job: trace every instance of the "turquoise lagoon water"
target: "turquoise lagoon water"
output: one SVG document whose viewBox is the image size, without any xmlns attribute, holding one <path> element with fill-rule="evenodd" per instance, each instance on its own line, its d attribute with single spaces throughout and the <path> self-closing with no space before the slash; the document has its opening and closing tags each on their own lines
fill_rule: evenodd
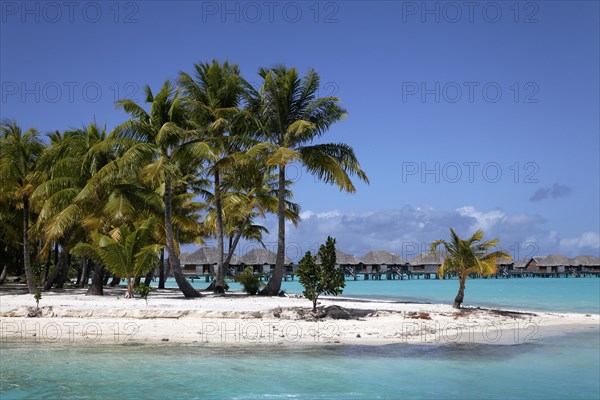
<svg viewBox="0 0 600 400">
<path fill-rule="evenodd" d="M 511 278 L 509 279 L 475 279 L 467 281 L 465 305 L 471 305 L 491 307 L 505 307 L 522 309 L 590 313 L 600 313 L 600 278 Z M 403 301 L 422 301 L 436 303 L 451 303 L 456 295 L 458 284 L 457 280 L 414 279 L 410 280 L 380 280 L 356 281 L 348 280 L 342 296 Z M 302 286 L 296 280 L 284 282 L 281 287 L 289 293 L 302 293 Z M 204 288 L 209 285 L 203 279 L 192 282 L 196 288 Z M 240 286 L 234 282 L 229 282 L 231 290 L 241 290 Z M 176 287 L 174 279 L 168 279 L 167 286 Z"/>
<path fill-rule="evenodd" d="M 598 330 L 564 337 L 547 338 L 537 342 L 503 346 L 470 344 L 429 345 L 346 346 L 283 348 L 216 348 L 197 346 L 152 345 L 79 347 L 8 344 L 0 344 L 0 396 L 1 400 L 22 399 L 214 399 L 221 398 L 246 399 L 513 399 L 600 399 L 600 343 Z"/>
</svg>

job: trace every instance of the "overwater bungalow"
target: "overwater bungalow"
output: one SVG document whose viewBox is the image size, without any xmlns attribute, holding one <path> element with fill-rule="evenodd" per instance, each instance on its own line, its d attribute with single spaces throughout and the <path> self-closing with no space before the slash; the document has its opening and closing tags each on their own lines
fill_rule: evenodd
<svg viewBox="0 0 600 400">
<path fill-rule="evenodd" d="M 578 256 L 570 260 L 570 267 L 574 273 L 583 273 L 600 274 L 600 258 L 593 256 Z"/>
<path fill-rule="evenodd" d="M 501 276 L 506 277 L 510 274 L 513 269 L 515 263 L 514 260 L 510 260 L 503 257 L 501 257 L 496 259 L 496 261 L 497 271 L 496 276 Z"/>
<path fill-rule="evenodd" d="M 433 273 L 437 279 L 438 270 L 440 266 L 443 262 L 445 258 L 445 254 L 438 252 L 432 254 L 428 252 L 424 252 L 412 258 L 409 262 L 410 265 L 409 270 L 412 275 L 423 275 L 425 279 L 429 279 Z"/>
<path fill-rule="evenodd" d="M 362 269 L 362 265 L 360 265 L 360 260 L 354 256 L 346 253 L 336 248 L 336 266 L 342 270 L 346 276 L 350 275 L 354 277 L 361 273 L 363 273 Z M 316 262 L 319 262 L 318 258 Z"/>
<path fill-rule="evenodd" d="M 204 246 L 192 253 L 182 253 L 181 258 L 181 264 L 185 275 L 198 276 L 203 276 L 215 274 L 218 258 L 217 248 L 213 247 Z M 241 263 L 234 254 L 230 262 L 230 265 L 235 265 Z M 227 258 L 225 254 L 223 258 Z"/>
<path fill-rule="evenodd" d="M 529 259 L 525 267 L 525 271 L 532 274 L 540 274 L 565 273 L 565 268 L 571 265 L 571 262 L 566 256 L 558 254 L 552 254 L 547 256 L 535 256 Z"/>
<path fill-rule="evenodd" d="M 360 262 L 366 270 L 373 273 L 388 274 L 388 273 L 398 275 L 408 274 L 408 261 L 396 253 L 382 250 L 375 250 L 367 253 L 360 258 Z"/>
<path fill-rule="evenodd" d="M 270 275 L 276 263 L 276 253 L 270 251 L 264 248 L 254 248 L 241 257 L 237 272 L 243 271 L 248 266 L 252 266 L 254 274 Z M 285 256 L 284 262 L 286 269 L 286 275 L 289 271 L 288 267 L 292 265 L 291 260 Z"/>
</svg>

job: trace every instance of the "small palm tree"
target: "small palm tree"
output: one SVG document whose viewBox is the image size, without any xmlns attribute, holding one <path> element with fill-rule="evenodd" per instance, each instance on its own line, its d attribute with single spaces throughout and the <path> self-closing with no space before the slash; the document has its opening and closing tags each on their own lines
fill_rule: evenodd
<svg viewBox="0 0 600 400">
<path fill-rule="evenodd" d="M 22 223 L 23 255 L 24 267 L 28 289 L 31 294 L 35 293 L 36 287 L 31 266 L 29 233 L 30 225 L 30 197 L 35 188 L 43 179 L 43 175 L 38 172 L 36 165 L 45 145 L 40 140 L 38 131 L 32 128 L 23 133 L 15 121 L 6 120 L 0 126 L 0 131 L 2 135 L 0 139 L 0 190 L 11 195 L 18 209 L 22 209 Z"/>
<path fill-rule="evenodd" d="M 496 259 L 503 257 L 510 261 L 510 255 L 503 251 L 499 251 L 489 252 L 489 249 L 496 247 L 499 243 L 499 238 L 483 242 L 483 231 L 479 230 L 472 235 L 469 239 L 464 240 L 459 237 L 451 227 L 451 238 L 450 242 L 443 240 L 438 240 L 432 243 L 429 251 L 434 255 L 438 245 L 443 245 L 447 253 L 447 256 L 439 268 L 438 272 L 439 276 L 443 278 L 447 274 L 454 274 L 458 277 L 459 283 L 459 290 L 454 302 L 453 307 L 459 309 L 464 299 L 464 293 L 467 279 L 469 275 L 476 274 L 488 276 L 497 272 Z"/>
<path fill-rule="evenodd" d="M 133 230 L 127 225 L 114 229 L 108 236 L 97 232 L 91 234 L 91 243 L 78 243 L 70 252 L 77 256 L 88 257 L 103 264 L 108 270 L 120 277 L 127 277 L 127 291 L 126 298 L 133 298 L 133 281 L 156 267 L 162 246 L 154 243 L 152 239 L 152 231 L 156 222 L 151 218 L 141 222 L 137 228 Z"/>
<path fill-rule="evenodd" d="M 285 253 L 286 168 L 292 161 L 299 161 L 307 171 L 315 175 L 324 182 L 337 185 L 340 190 L 352 193 L 357 191 L 350 176 L 356 175 L 360 180 L 368 183 L 367 176 L 360 166 L 353 149 L 345 143 L 312 144 L 314 140 L 324 135 L 331 126 L 345 117 L 346 113 L 339 105 L 339 99 L 334 97 L 317 98 L 320 79 L 316 71 L 310 70 L 304 77 L 300 78 L 295 68 L 288 69 L 282 65 L 271 69 L 260 69 L 259 74 L 263 81 L 262 86 L 257 90 L 248 85 L 247 90 L 249 94 L 247 114 L 254 118 L 237 118 L 252 121 L 258 139 L 262 142 L 254 146 L 247 152 L 251 156 L 259 156 L 269 168 L 278 170 L 277 192 L 278 202 L 277 210 L 278 222 L 278 244 L 275 268 L 263 294 L 276 295 L 280 290 L 283 273 Z"/>
</svg>

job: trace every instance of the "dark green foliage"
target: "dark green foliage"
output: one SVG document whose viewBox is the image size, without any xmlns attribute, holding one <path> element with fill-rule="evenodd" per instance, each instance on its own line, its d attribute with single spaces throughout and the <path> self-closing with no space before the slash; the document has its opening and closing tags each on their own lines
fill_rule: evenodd
<svg viewBox="0 0 600 400">
<path fill-rule="evenodd" d="M 321 245 L 317 256 L 312 256 L 308 251 L 299 263 L 298 275 L 300 284 L 304 287 L 303 295 L 313 302 L 313 312 L 316 312 L 316 306 L 318 298 L 321 294 L 332 295 L 338 295 L 342 293 L 345 285 L 343 272 L 336 267 L 335 239 L 328 237 L 326 243 Z M 317 265 L 317 259 L 321 261 Z"/>
<path fill-rule="evenodd" d="M 254 274 L 252 267 L 249 266 L 244 269 L 244 271 L 234 279 L 243 286 L 243 290 L 247 293 L 251 295 L 256 295 L 261 285 L 260 281 L 259 276 Z"/>
<path fill-rule="evenodd" d="M 146 305 L 147 303 L 147 299 L 148 295 L 152 290 L 153 289 L 149 286 L 146 286 L 143 282 L 136 286 L 135 290 L 140 296 L 142 298 L 146 301 Z"/>
<path fill-rule="evenodd" d="M 39 308 L 39 301 L 40 301 L 42 297 L 42 293 L 40 288 L 38 286 L 34 294 L 34 298 L 36 302 L 36 308 Z"/>
</svg>

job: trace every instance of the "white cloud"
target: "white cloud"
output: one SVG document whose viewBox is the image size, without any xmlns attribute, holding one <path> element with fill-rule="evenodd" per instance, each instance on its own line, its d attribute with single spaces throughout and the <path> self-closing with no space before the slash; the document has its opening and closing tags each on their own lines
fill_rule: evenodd
<svg viewBox="0 0 600 400">
<path fill-rule="evenodd" d="M 297 227 L 286 223 L 286 255 L 296 261 L 307 251 L 315 252 L 329 235 L 335 237 L 339 248 L 345 252 L 360 256 L 371 250 L 391 250 L 409 259 L 420 252 L 428 251 L 430 243 L 436 239 L 448 239 L 450 226 L 461 236 L 471 235 L 476 229 L 484 229 L 485 239 L 501 238 L 500 246 L 516 259 L 554 253 L 563 253 L 570 257 L 582 254 L 598 255 L 600 247 L 598 233 L 586 232 L 577 237 L 561 239 L 559 232 L 547 228 L 545 218 L 534 214 L 517 214 L 511 215 L 500 209 L 490 210 L 479 210 L 471 206 L 466 206 L 453 210 L 442 210 L 421 206 L 417 207 L 405 206 L 398 209 L 373 211 L 361 213 L 345 213 L 338 210 L 323 212 L 304 211 L 301 215 L 302 219 Z M 263 240 L 270 251 L 277 251 L 277 222 L 275 216 L 270 215 L 263 223 L 271 231 Z M 241 242 L 236 254 L 240 255 L 258 245 Z"/>
<path fill-rule="evenodd" d="M 506 217 L 504 213 L 498 210 L 494 210 L 489 212 L 485 212 L 477 211 L 474 207 L 470 206 L 467 206 L 457 209 L 457 211 L 460 215 L 465 216 L 471 217 L 475 219 L 476 223 L 472 225 L 472 230 L 475 231 L 478 229 L 481 229 L 485 231 L 489 231 L 491 229 L 497 224 L 502 222 L 506 220 Z"/>
<path fill-rule="evenodd" d="M 568 251 L 577 251 L 583 249 L 596 249 L 596 253 L 600 246 L 600 235 L 595 232 L 585 232 L 577 237 L 573 238 L 567 238 L 560 240 L 560 247 Z"/>
</svg>

